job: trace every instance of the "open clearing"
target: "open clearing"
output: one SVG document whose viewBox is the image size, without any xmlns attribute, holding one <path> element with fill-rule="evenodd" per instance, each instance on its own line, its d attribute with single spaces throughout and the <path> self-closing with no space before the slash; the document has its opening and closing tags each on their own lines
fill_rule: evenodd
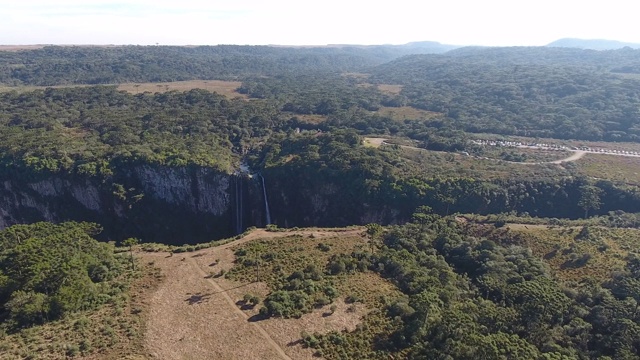
<svg viewBox="0 0 640 360">
<path fill-rule="evenodd" d="M 126 91 L 132 94 L 137 94 L 146 92 L 155 93 L 162 93 L 170 91 L 176 91 L 183 92 L 195 89 L 201 89 L 220 94 L 229 98 L 236 98 L 249 99 L 246 95 L 237 92 L 236 89 L 241 86 L 241 82 L 233 81 L 209 80 L 191 80 L 189 81 L 166 82 L 158 83 L 125 83 L 117 85 L 117 89 L 121 91 Z M 0 85 L 0 92 L 16 91 L 19 92 L 26 92 L 51 88 L 88 87 L 92 85 L 67 85 L 45 86 L 4 86 Z M 104 84 L 101 86 L 115 86 L 112 84 Z"/>
<path fill-rule="evenodd" d="M 317 309 L 299 319 L 285 319 L 273 318 L 255 321 L 258 307 L 245 309 L 238 304 L 246 293 L 256 294 L 264 298 L 269 291 L 265 282 L 242 282 L 230 280 L 216 274 L 229 271 L 234 265 L 234 250 L 248 242 L 256 240 L 287 238 L 294 236 L 303 236 L 314 241 L 321 239 L 326 242 L 334 241 L 337 246 L 343 246 L 341 239 L 349 237 L 364 243 L 362 227 L 336 230 L 315 229 L 281 232 L 268 232 L 261 229 L 255 230 L 241 239 L 219 246 L 188 253 L 178 253 L 171 256 L 166 252 L 138 253 L 138 258 L 146 264 L 154 264 L 164 275 L 164 280 L 148 298 L 148 320 L 144 339 L 145 353 L 151 359 L 313 359 L 313 350 L 302 347 L 299 342 L 301 331 L 324 333 L 333 330 L 353 330 L 367 311 L 363 304 L 349 306 L 339 299 L 335 302 L 336 311 L 328 317 L 324 308 Z M 371 281 L 366 273 L 354 276 L 354 281 L 360 283 Z M 385 281 L 378 277 L 379 287 L 384 288 Z"/>
<path fill-rule="evenodd" d="M 32 50 L 44 48 L 47 45 L 0 45 L 0 51 L 17 51 Z"/>
<path fill-rule="evenodd" d="M 380 115 L 389 117 L 396 121 L 413 120 L 427 120 L 437 118 L 441 118 L 444 114 L 419 109 L 407 106 L 401 107 L 382 107 L 377 111 Z"/>
<path fill-rule="evenodd" d="M 161 83 L 125 83 L 118 85 L 118 90 L 126 91 L 133 94 L 148 92 L 152 92 L 187 91 L 194 89 L 201 89 L 217 93 L 231 98 L 238 97 L 246 99 L 249 98 L 245 95 L 239 93 L 235 90 L 241 86 L 241 82 L 233 81 L 209 80 L 191 80 L 189 81 L 163 82 Z"/>
<path fill-rule="evenodd" d="M 632 250 L 637 248 L 640 231 L 636 229 L 620 228 L 590 227 L 590 239 L 583 239 L 580 235 L 582 226 L 558 227 L 542 225 L 508 224 L 508 228 L 515 234 L 521 234 L 522 245 L 526 246 L 550 266 L 559 279 L 571 281 L 582 281 L 589 278 L 604 281 L 610 277 L 613 272 L 623 270 L 626 263 L 624 259 Z"/>
</svg>

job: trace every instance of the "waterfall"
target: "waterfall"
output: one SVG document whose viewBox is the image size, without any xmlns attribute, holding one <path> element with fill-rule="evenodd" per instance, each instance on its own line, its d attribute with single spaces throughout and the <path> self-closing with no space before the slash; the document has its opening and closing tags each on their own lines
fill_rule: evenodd
<svg viewBox="0 0 640 360">
<path fill-rule="evenodd" d="M 235 229 L 237 234 L 241 234 L 243 230 L 243 210 L 242 208 L 243 204 L 242 183 L 242 179 L 241 175 L 234 175 L 235 185 L 235 220 L 236 224 Z"/>
<path fill-rule="evenodd" d="M 267 194 L 264 177 L 260 174 L 260 175 L 262 182 L 264 201 L 265 205 L 266 219 L 266 225 L 272 224 L 271 223 L 271 218 L 268 201 Z"/>
</svg>

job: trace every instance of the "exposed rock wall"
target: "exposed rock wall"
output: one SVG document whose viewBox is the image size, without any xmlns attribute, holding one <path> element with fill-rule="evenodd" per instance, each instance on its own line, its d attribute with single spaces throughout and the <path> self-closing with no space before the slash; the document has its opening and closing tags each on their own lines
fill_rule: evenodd
<svg viewBox="0 0 640 360">
<path fill-rule="evenodd" d="M 227 236 L 232 232 L 229 218 L 231 203 L 230 175 L 206 168 L 139 165 L 119 172 L 107 179 L 64 174 L 37 175 L 20 173 L 5 175 L 0 181 L 0 229 L 19 223 L 42 221 L 60 222 L 70 220 L 99 222 L 105 229 L 105 237 L 141 236 L 144 241 L 156 241 L 179 243 L 210 240 Z M 117 184 L 126 190 L 124 194 L 114 191 Z"/>
</svg>

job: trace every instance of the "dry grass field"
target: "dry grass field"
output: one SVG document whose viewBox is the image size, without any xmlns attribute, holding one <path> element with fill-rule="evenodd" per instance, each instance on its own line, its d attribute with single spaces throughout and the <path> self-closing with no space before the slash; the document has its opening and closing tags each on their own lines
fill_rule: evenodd
<svg viewBox="0 0 640 360">
<path fill-rule="evenodd" d="M 300 343 L 302 331 L 324 333 L 331 331 L 353 330 L 367 312 L 367 300 L 357 304 L 345 304 L 344 295 L 356 295 L 371 298 L 398 292 L 392 285 L 373 273 L 364 273 L 343 277 L 335 284 L 342 296 L 334 302 L 335 308 L 331 315 L 327 314 L 328 305 L 296 319 L 274 318 L 255 320 L 259 306 L 253 307 L 242 306 L 242 299 L 247 294 L 257 295 L 262 300 L 269 292 L 269 276 L 276 270 L 265 267 L 258 283 L 253 272 L 242 271 L 234 276 L 220 276 L 227 273 L 233 274 L 236 265 L 234 252 L 241 247 L 261 247 L 277 254 L 282 266 L 286 266 L 287 271 L 306 266 L 309 261 L 322 262 L 335 253 L 348 253 L 354 249 L 367 246 L 362 227 L 336 230 L 316 229 L 282 232 L 268 232 L 264 230 L 255 230 L 241 239 L 219 246 L 188 253 L 177 253 L 171 256 L 166 252 L 138 253 L 140 260 L 158 267 L 164 276 L 162 283 L 149 295 L 147 305 L 149 315 L 144 338 L 145 357 L 152 359 L 313 359 L 313 350 L 303 347 Z M 331 247 L 331 251 L 323 252 L 316 248 L 321 241 Z"/>
<path fill-rule="evenodd" d="M 413 120 L 428 120 L 441 117 L 443 115 L 436 112 L 432 112 L 411 107 L 407 106 L 401 107 L 382 107 L 376 112 L 381 115 L 391 117 L 394 121 Z"/>
<path fill-rule="evenodd" d="M 230 98 L 238 97 L 247 99 L 247 96 L 239 93 L 235 90 L 241 86 L 241 82 L 232 81 L 210 80 L 191 80 L 189 81 L 182 81 L 158 83 L 125 83 L 118 85 L 118 90 L 126 91 L 133 94 L 148 92 L 152 92 L 187 91 L 194 89 L 203 89 L 208 91 L 215 92 Z"/>
<path fill-rule="evenodd" d="M 298 118 L 301 122 L 309 124 L 318 124 L 322 123 L 327 120 L 327 117 L 323 115 L 313 114 L 293 114 L 292 112 L 291 117 L 295 117 Z"/>
<path fill-rule="evenodd" d="M 121 91 L 126 91 L 133 94 L 137 94 L 146 92 L 157 93 L 161 93 L 171 91 L 178 91 L 182 92 L 194 89 L 202 89 L 220 94 L 230 98 L 236 98 L 249 99 L 246 95 L 238 93 L 236 89 L 241 86 L 241 82 L 231 81 L 209 80 L 191 80 L 189 81 L 166 82 L 160 83 L 125 83 L 117 85 L 117 89 Z M 0 86 L 0 92 L 16 91 L 20 93 L 49 88 L 86 87 L 91 85 L 62 85 L 58 86 Z"/>
<path fill-rule="evenodd" d="M 400 93 L 403 87 L 402 85 L 384 84 L 379 84 L 378 86 L 377 84 L 377 89 L 382 92 L 394 95 L 396 95 Z"/>
<path fill-rule="evenodd" d="M 617 183 L 621 183 L 631 185 L 640 185 L 640 158 L 636 157 L 629 157 L 601 154 L 589 154 L 583 159 L 576 163 L 580 172 L 587 176 L 599 179 L 607 179 Z"/>
<path fill-rule="evenodd" d="M 42 48 L 46 46 L 47 45 L 0 45 L 0 51 L 14 51 L 33 50 Z"/>
</svg>

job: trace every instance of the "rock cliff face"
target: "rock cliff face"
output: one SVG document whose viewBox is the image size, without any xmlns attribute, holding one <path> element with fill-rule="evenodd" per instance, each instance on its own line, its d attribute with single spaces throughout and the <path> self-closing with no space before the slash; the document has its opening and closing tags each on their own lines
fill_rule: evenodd
<svg viewBox="0 0 640 360">
<path fill-rule="evenodd" d="M 191 212 L 210 214 L 216 216 L 222 216 L 229 210 L 230 202 L 230 176 L 202 168 L 191 169 L 183 168 L 141 166 L 133 169 L 134 178 L 136 178 L 144 194 L 149 194 L 154 198 L 172 205 L 182 207 Z"/>
<path fill-rule="evenodd" d="M 338 180 L 315 184 L 297 179 L 286 173 L 265 175 L 264 188 L 260 177 L 246 174 L 232 175 L 202 167 L 171 167 L 143 164 L 124 167 L 108 178 L 63 174 L 6 173 L 0 180 L 0 229 L 14 224 L 41 221 L 59 222 L 72 220 L 96 222 L 103 226 L 102 239 L 119 240 L 129 237 L 137 237 L 146 242 L 159 242 L 171 244 L 198 243 L 232 236 L 252 226 L 265 227 L 267 218 L 264 194 L 268 193 L 271 221 L 280 227 L 329 226 L 341 226 L 374 222 L 387 224 L 401 222 L 407 215 L 387 204 L 370 203 L 351 193 L 348 187 Z"/>
<path fill-rule="evenodd" d="M 14 224 L 41 221 L 94 221 L 104 226 L 104 238 L 140 237 L 145 241 L 158 241 L 170 243 L 179 243 L 212 240 L 232 235 L 230 219 L 231 203 L 230 175 L 206 168 L 170 167 L 139 165 L 122 171 L 107 179 L 60 174 L 40 175 L 35 176 L 22 174 L 6 175 L 4 179 L 0 179 L 0 229 Z"/>
<path fill-rule="evenodd" d="M 339 182 L 339 180 L 325 183 L 313 183 L 308 181 L 271 176 L 266 176 L 266 186 L 272 211 L 271 215 L 273 222 L 279 226 L 290 227 L 321 226 L 325 227 L 359 225 L 375 222 L 383 224 L 394 224 L 403 222 L 410 218 L 411 212 L 391 204 L 381 203 L 350 191 L 348 184 Z"/>
</svg>

